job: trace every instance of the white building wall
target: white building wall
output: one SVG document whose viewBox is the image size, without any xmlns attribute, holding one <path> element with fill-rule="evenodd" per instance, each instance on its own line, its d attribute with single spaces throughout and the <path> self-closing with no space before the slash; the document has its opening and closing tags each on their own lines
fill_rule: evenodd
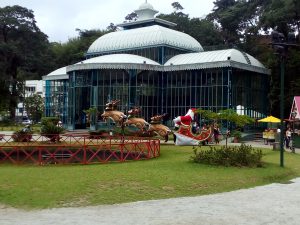
<svg viewBox="0 0 300 225">
<path fill-rule="evenodd" d="M 25 97 L 28 97 L 34 94 L 37 94 L 43 97 L 45 97 L 45 81 L 41 80 L 29 80 L 25 81 Z"/>
<path fill-rule="evenodd" d="M 29 97 L 33 95 L 33 94 L 37 94 L 44 98 L 45 96 L 45 81 L 41 80 L 27 80 L 26 82 L 25 80 L 24 94 L 24 98 Z M 24 106 L 23 102 L 19 102 L 17 107 L 16 110 L 16 114 L 15 112 L 16 117 L 27 117 L 27 114 L 25 110 L 24 111 Z"/>
</svg>

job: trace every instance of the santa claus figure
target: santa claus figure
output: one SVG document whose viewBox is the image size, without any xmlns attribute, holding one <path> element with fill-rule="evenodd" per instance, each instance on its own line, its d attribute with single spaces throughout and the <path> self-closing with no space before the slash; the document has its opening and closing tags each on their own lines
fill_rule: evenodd
<svg viewBox="0 0 300 225">
<path fill-rule="evenodd" d="M 194 121 L 195 112 L 196 110 L 195 108 L 191 108 L 191 110 L 190 108 L 185 116 L 180 116 L 176 117 L 173 121 L 175 125 L 175 127 L 179 127 L 180 125 L 184 125 L 188 126 L 191 125 L 192 121 Z"/>
</svg>

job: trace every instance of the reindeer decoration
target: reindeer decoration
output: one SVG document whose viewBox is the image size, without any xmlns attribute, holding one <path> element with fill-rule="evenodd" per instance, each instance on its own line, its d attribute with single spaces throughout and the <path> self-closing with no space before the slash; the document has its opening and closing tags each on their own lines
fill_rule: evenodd
<svg viewBox="0 0 300 225">
<path fill-rule="evenodd" d="M 129 116 L 128 117 L 124 124 L 125 125 L 131 125 L 135 126 L 140 129 L 141 132 L 147 131 L 145 130 L 148 129 L 149 125 L 149 123 L 147 122 L 142 118 L 135 117 L 141 112 L 141 109 L 137 107 L 134 107 L 134 108 L 128 111 Z"/>
<path fill-rule="evenodd" d="M 101 114 L 101 116 L 106 122 L 109 118 L 111 119 L 117 124 L 120 126 L 122 126 L 127 117 L 123 112 L 117 110 L 117 104 L 121 101 L 119 100 L 112 100 L 112 101 L 106 104 L 106 107 L 103 114 Z"/>
<path fill-rule="evenodd" d="M 168 140 L 168 135 L 173 132 L 166 126 L 162 124 L 161 123 L 162 118 L 166 116 L 166 114 L 162 114 L 164 115 L 156 115 L 152 117 L 151 118 L 150 126 L 148 130 L 149 133 L 154 132 L 161 136 L 165 138 L 165 142 L 169 141 Z"/>
</svg>

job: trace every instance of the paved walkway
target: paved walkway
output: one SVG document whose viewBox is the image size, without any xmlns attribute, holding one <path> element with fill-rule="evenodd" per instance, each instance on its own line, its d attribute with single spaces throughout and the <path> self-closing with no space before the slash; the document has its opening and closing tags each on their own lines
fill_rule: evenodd
<svg viewBox="0 0 300 225">
<path fill-rule="evenodd" d="M 0 225 L 83 225 L 140 225 L 195 225 L 199 224 L 212 225 L 300 225 L 300 178 L 296 178 L 289 184 L 273 184 L 247 189 L 211 195 L 196 197 L 178 198 L 162 200 L 145 201 L 123 204 L 90 207 L 74 208 L 64 208 L 26 211 L 10 208 L 0 207 Z"/>
<path fill-rule="evenodd" d="M 253 146 L 251 147 L 264 148 L 273 149 L 273 144 L 265 144 L 262 139 L 262 141 L 250 141 L 244 142 L 244 144 L 249 145 Z M 238 146 L 242 144 L 240 143 L 234 143 L 228 142 L 228 145 L 234 146 Z M 295 148 L 295 153 L 299 153 L 300 155 L 300 148 Z M 225 140 L 222 140 L 220 143 L 220 145 L 225 145 Z M 284 150 L 288 152 L 291 152 L 291 150 L 287 148 L 284 147 Z"/>
</svg>

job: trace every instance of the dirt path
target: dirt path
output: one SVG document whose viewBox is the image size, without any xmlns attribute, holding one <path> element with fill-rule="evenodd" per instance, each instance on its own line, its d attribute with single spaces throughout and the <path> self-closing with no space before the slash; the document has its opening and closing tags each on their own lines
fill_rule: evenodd
<svg viewBox="0 0 300 225">
<path fill-rule="evenodd" d="M 26 211 L 0 206 L 0 225 L 7 225 L 96 225 L 103 224 L 120 225 L 178 225 L 196 224 L 215 225 L 295 225 L 300 225 L 300 178 L 292 180 L 292 184 L 272 184 L 264 186 L 224 193 L 197 197 L 182 198 L 137 202 L 125 204 L 77 208 L 58 208 L 42 210 Z"/>
</svg>

